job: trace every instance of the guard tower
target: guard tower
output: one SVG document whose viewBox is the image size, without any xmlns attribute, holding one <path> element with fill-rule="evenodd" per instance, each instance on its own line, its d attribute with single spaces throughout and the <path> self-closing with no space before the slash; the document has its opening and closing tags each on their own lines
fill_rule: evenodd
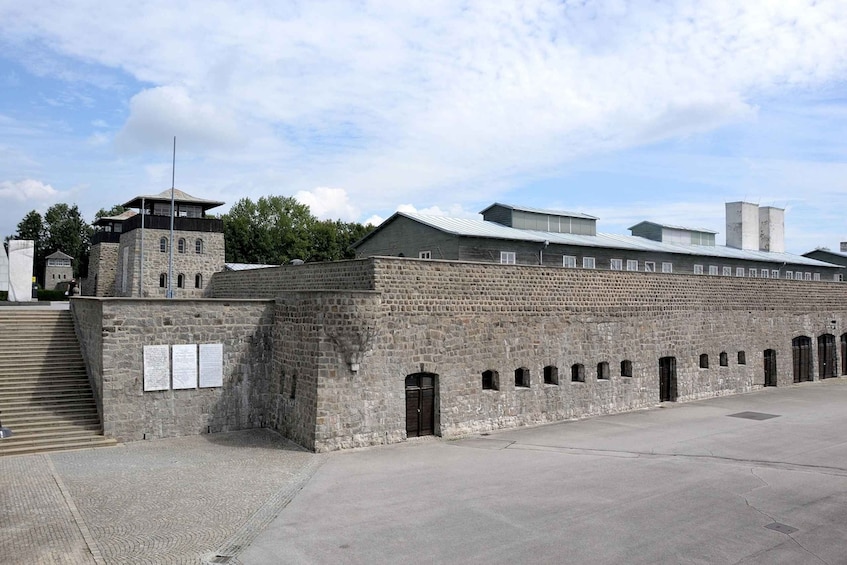
<svg viewBox="0 0 847 565">
<path fill-rule="evenodd" d="M 89 276 L 82 280 L 82 295 L 107 297 L 115 296 L 115 281 L 117 269 L 117 262 L 120 237 L 123 231 L 123 223 L 138 213 L 134 211 L 128 210 L 116 216 L 102 217 L 96 220 L 93 224 L 95 231 L 92 237 L 89 262 Z"/>
<path fill-rule="evenodd" d="M 46 262 L 44 278 L 44 289 L 55 289 L 59 283 L 71 281 L 73 277 L 72 257 L 60 251 L 57 251 L 46 257 Z"/>
<path fill-rule="evenodd" d="M 223 202 L 200 199 L 175 189 L 168 189 L 158 194 L 139 196 L 122 205 L 139 211 L 121 222 L 114 281 L 114 295 L 130 297 L 166 297 L 168 287 L 169 253 L 173 245 L 173 292 L 175 298 L 202 297 L 213 273 L 224 269 L 225 251 L 222 220 L 206 216 L 207 210 L 223 205 Z M 173 190 L 173 242 L 170 233 Z"/>
</svg>

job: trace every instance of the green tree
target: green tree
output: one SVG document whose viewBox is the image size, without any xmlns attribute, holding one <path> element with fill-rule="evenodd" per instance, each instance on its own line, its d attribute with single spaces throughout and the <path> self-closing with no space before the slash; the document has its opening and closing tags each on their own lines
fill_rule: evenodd
<svg viewBox="0 0 847 565">
<path fill-rule="evenodd" d="M 74 258 L 74 276 L 87 275 L 88 256 L 93 229 L 83 218 L 79 211 L 77 205 L 70 206 L 63 203 L 52 205 L 44 215 L 46 234 L 44 249 L 47 254 L 51 254 L 56 251 L 61 251 Z"/>
<path fill-rule="evenodd" d="M 107 210 L 102 208 L 95 214 L 95 221 L 99 219 L 105 217 L 118 216 L 129 209 L 121 205 L 114 205 L 111 209 Z"/>
<path fill-rule="evenodd" d="M 371 229 L 358 223 L 347 223 L 340 220 L 326 220 L 317 223 L 313 231 L 311 255 L 309 261 L 328 261 L 354 258 L 355 253 L 351 246 L 369 232 Z"/>
<path fill-rule="evenodd" d="M 317 220 L 311 214 L 308 207 L 291 197 L 271 196 L 261 198 L 255 203 L 247 198 L 240 199 L 223 218 L 226 247 L 226 259 L 230 262 L 277 264 L 283 264 L 295 259 L 308 259 L 311 249 L 311 232 Z"/>
<path fill-rule="evenodd" d="M 36 249 L 41 244 L 44 239 L 45 233 L 44 222 L 41 214 L 34 210 L 29 212 L 17 226 L 17 231 L 14 237 L 7 237 L 6 240 L 12 239 L 29 240 L 36 242 Z"/>
<path fill-rule="evenodd" d="M 292 197 L 268 196 L 254 202 L 247 198 L 240 199 L 223 218 L 227 261 L 260 264 L 284 264 L 296 259 L 312 262 L 351 258 L 355 255 L 349 246 L 365 235 L 371 229 L 356 223 L 347 223 L 340 220 L 318 220 L 312 215 L 308 206 L 300 203 Z"/>
</svg>

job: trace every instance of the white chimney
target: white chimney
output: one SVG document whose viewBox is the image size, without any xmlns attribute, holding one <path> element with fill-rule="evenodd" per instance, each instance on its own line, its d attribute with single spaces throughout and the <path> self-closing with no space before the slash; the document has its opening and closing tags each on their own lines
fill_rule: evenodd
<svg viewBox="0 0 847 565">
<path fill-rule="evenodd" d="M 759 250 L 759 214 L 758 205 L 745 202 L 732 202 L 726 204 L 726 246 L 744 250 Z"/>
<path fill-rule="evenodd" d="M 784 209 L 772 207 L 761 207 L 759 210 L 759 249 L 762 251 L 781 253 L 785 252 L 784 233 Z"/>
<path fill-rule="evenodd" d="M 843 253 L 847 252 L 847 242 L 841 242 L 840 245 L 840 251 Z"/>
</svg>

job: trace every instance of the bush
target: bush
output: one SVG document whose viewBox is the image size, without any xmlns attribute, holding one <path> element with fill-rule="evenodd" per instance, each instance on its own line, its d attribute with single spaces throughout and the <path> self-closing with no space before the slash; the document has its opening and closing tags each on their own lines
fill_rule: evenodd
<svg viewBox="0 0 847 565">
<path fill-rule="evenodd" d="M 68 296 L 65 296 L 64 291 L 56 290 L 49 290 L 39 289 L 37 292 L 37 296 L 39 301 L 59 301 L 68 300 Z"/>
</svg>

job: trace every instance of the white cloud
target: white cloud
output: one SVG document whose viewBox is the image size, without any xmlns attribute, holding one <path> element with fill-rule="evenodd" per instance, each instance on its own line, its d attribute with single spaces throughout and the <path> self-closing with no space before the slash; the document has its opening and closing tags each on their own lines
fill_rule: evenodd
<svg viewBox="0 0 847 565">
<path fill-rule="evenodd" d="M 841 0 L 748 1 L 574 2 L 535 0 L 519 3 L 433 1 L 354 3 L 338 0 L 240 5 L 149 0 L 142 9 L 117 1 L 91 5 L 45 0 L 22 11 L 14 2 L 0 7 L 0 45 L 22 55 L 22 64 L 40 76 L 49 74 L 103 88 L 104 75 L 134 78 L 108 88 L 128 89 L 121 106 L 92 124 L 96 128 L 126 120 L 113 140 L 122 157 L 132 159 L 152 149 L 168 157 L 171 138 L 177 136 L 178 178 L 227 201 L 276 193 L 283 185 L 321 216 L 353 218 L 360 214 L 387 215 L 400 202 L 412 202 L 453 215 L 476 215 L 461 208 L 478 206 L 583 159 L 669 140 L 684 140 L 723 127 L 747 124 L 754 128 L 768 102 L 791 89 L 807 92 L 838 83 L 847 72 L 847 14 Z M 725 169 L 673 170 L 684 180 L 702 179 L 704 184 L 781 183 L 773 166 L 753 174 L 734 161 Z M 170 166 L 146 162 L 137 166 L 166 171 L 150 177 L 157 191 L 170 185 Z M 843 95 L 831 97 L 838 111 L 822 106 L 820 112 L 844 120 Z M 632 163 L 638 170 L 666 168 L 659 158 L 652 164 Z M 800 173 L 815 166 L 810 162 L 785 178 L 804 183 Z M 187 163 L 182 150 L 206 157 Z M 814 177 L 830 187 L 833 177 Z M 782 136 L 800 136 L 786 128 Z M 92 143 L 107 139 L 94 134 Z"/>
<path fill-rule="evenodd" d="M 345 190 L 340 188 L 318 187 L 310 191 L 299 191 L 295 194 L 295 198 L 300 202 L 309 206 L 311 213 L 320 219 L 340 219 L 344 221 L 355 221 L 359 215 L 359 210 L 349 202 L 348 196 Z"/>
<path fill-rule="evenodd" d="M 212 103 L 196 101 L 184 87 L 164 86 L 146 90 L 134 96 L 130 102 L 130 116 L 115 140 L 117 148 L 121 151 L 130 153 L 155 148 L 159 150 L 169 145 L 175 135 L 177 139 L 177 148 L 193 151 L 235 148 L 243 144 L 244 140 L 233 117 L 226 109 L 216 108 Z"/>
<path fill-rule="evenodd" d="M 59 192 L 51 186 L 40 181 L 29 179 L 16 182 L 8 181 L 0 181 L 0 199 L 11 199 L 19 202 L 40 201 L 48 201 L 59 196 Z"/>
<path fill-rule="evenodd" d="M 88 144 L 95 147 L 100 146 L 104 146 L 108 145 L 111 141 L 111 137 L 104 133 L 97 132 L 89 136 L 87 140 Z"/>
<path fill-rule="evenodd" d="M 131 102 L 131 114 L 116 142 L 124 150 L 155 146 L 173 135 L 204 147 L 238 147 L 243 142 L 236 124 L 265 124 L 285 142 L 299 145 L 301 152 L 293 157 L 301 168 L 325 164 L 315 157 L 332 153 L 338 171 L 359 170 L 357 190 L 369 193 L 369 181 L 381 176 L 380 185 L 401 181 L 397 173 L 385 175 L 385 161 L 426 163 L 422 175 L 412 180 L 416 195 L 430 187 L 526 173 L 592 152 L 605 151 L 707 130 L 755 114 L 754 95 L 790 84 L 804 86 L 842 76 L 846 68 L 847 16 L 839 2 L 684 2 L 574 5 L 546 0 L 519 4 L 433 2 L 352 6 L 345 2 L 285 4 L 270 8 L 206 5 L 185 22 L 191 3 L 150 2 L 146 11 L 150 16 L 125 25 L 130 16 L 119 3 L 88 10 L 58 2 L 39 10 L 12 12 L 11 23 L 53 39 L 63 53 L 127 70 L 138 79 L 161 85 L 137 94 Z M 79 34 L 76 30 L 98 28 L 98 34 Z"/>
<path fill-rule="evenodd" d="M 378 226 L 384 222 L 386 219 L 378 215 L 373 215 L 362 222 L 362 224 L 366 226 L 370 225 L 374 227 Z"/>
<path fill-rule="evenodd" d="M 449 205 L 445 211 L 439 206 L 433 206 L 420 209 L 411 204 L 402 204 L 397 207 L 397 212 L 412 213 L 416 213 L 424 215 L 439 216 L 444 216 L 457 218 L 482 219 L 481 214 L 474 212 L 470 212 L 464 209 L 462 205 L 458 204 Z"/>
</svg>

